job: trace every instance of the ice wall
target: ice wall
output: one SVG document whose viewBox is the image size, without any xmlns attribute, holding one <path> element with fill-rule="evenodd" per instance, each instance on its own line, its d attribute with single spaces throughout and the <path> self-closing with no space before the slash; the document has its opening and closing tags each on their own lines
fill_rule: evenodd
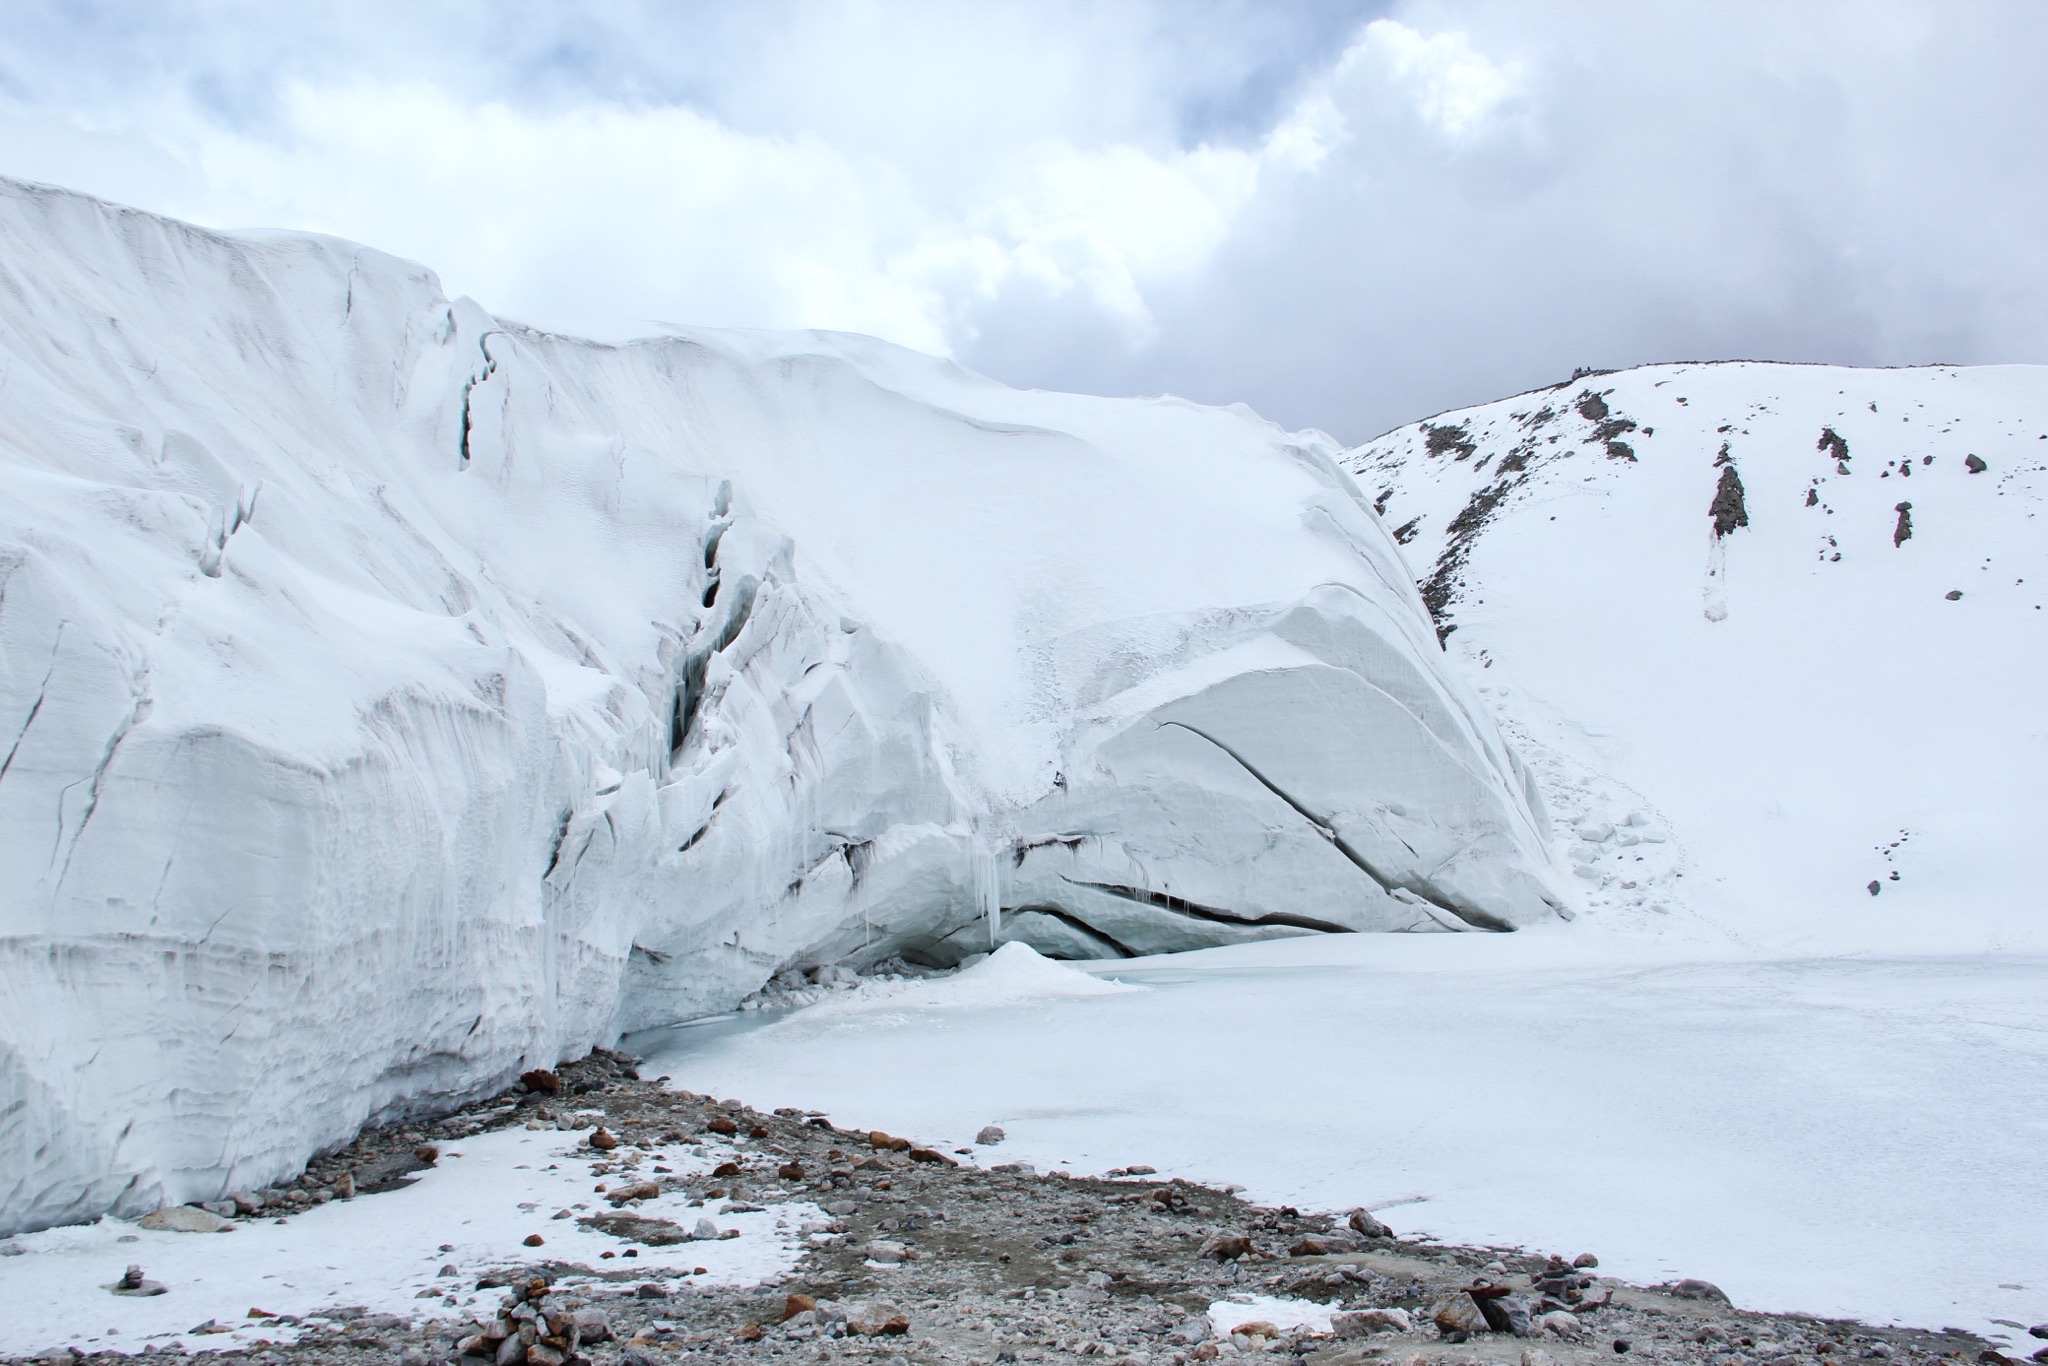
<svg viewBox="0 0 2048 1366">
<path fill-rule="evenodd" d="M 1020 392 L 861 337 L 680 331 L 616 346 L 535 332 L 444 296 L 427 270 L 348 243 L 303 235 L 224 236 L 60 191 L 0 181 L 0 1233 L 274 1180 L 375 1113 L 435 1104 L 638 1027 L 726 1009 L 781 968 L 904 954 L 943 964 L 1007 938 L 1081 957 L 1335 930 L 1511 928 L 1559 906 L 1526 776 L 1445 664 L 1404 565 L 1322 437 L 1284 433 L 1241 409 Z"/>
</svg>

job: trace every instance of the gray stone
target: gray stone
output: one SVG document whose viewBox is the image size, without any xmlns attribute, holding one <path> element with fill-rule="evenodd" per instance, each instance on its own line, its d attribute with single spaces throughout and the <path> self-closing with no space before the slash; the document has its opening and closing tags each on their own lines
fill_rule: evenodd
<svg viewBox="0 0 2048 1366">
<path fill-rule="evenodd" d="M 999 1126 L 992 1124 L 983 1127 L 977 1134 L 976 1141 L 977 1145 L 990 1146 L 999 1144 L 1005 1140 L 1006 1136 L 1005 1131 Z"/>
<path fill-rule="evenodd" d="M 1393 1231 L 1370 1212 L 1363 1209 L 1352 1211 L 1347 1224 L 1354 1231 L 1367 1238 L 1380 1239 L 1393 1237 Z"/>
<path fill-rule="evenodd" d="M 162 1207 L 143 1216 L 138 1222 L 138 1227 L 153 1231 L 191 1232 L 198 1233 L 229 1231 L 235 1226 L 230 1221 L 202 1208 L 184 1205 Z"/>
<path fill-rule="evenodd" d="M 1334 1314 L 1331 1321 L 1333 1334 L 1340 1339 L 1363 1338 L 1377 1332 L 1406 1332 L 1412 1328 L 1412 1320 L 1407 1312 L 1398 1308 L 1377 1308 L 1359 1311 Z"/>
</svg>

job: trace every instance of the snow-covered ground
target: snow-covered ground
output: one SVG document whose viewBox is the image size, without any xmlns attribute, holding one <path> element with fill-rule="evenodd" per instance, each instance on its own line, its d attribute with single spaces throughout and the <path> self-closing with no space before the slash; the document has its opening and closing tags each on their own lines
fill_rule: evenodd
<svg viewBox="0 0 2048 1366">
<path fill-rule="evenodd" d="M 2048 366 L 1884 370 L 1740 363 L 1657 366 L 1597 376 L 1404 427 L 1345 456 L 1450 627 L 1445 646 L 1479 685 L 1539 778 L 1559 826 L 1622 829 L 1563 847 L 1594 918 L 1684 904 L 1739 938 L 1841 948 L 1949 953 L 2001 948 L 2048 952 L 2048 710 Z M 1709 510 L 1730 478 L 1741 489 L 1743 521 L 1717 536 Z M 1641 810 L 1661 844 L 1637 843 L 1622 821 Z"/>
<path fill-rule="evenodd" d="M 1600 1257 L 1604 1271 L 1644 1282 L 1696 1275 L 1719 1283 L 1740 1305 L 2002 1333 L 1995 1320 L 2048 1320 L 2048 1042 L 2048 959 L 2016 955 L 1775 957 L 1737 950 L 1690 932 L 1651 937 L 1569 928 L 1496 937 L 1354 936 L 1225 948 L 1086 968 L 1141 990 L 1089 995 L 1052 979 L 1030 1000 L 1014 978 L 994 979 L 978 1001 L 973 969 L 940 992 L 860 988 L 825 1006 L 681 1029 L 637 1041 L 678 1084 L 767 1104 L 825 1107 L 837 1121 L 955 1145 L 997 1122 L 1008 1139 L 983 1157 L 1091 1174 L 1142 1162 L 1166 1174 L 1244 1185 L 1253 1198 L 1327 1209 L 1371 1205 L 1400 1232 Z"/>
<path fill-rule="evenodd" d="M 341 1307 L 454 1325 L 496 1305 L 504 1292 L 475 1290 L 479 1272 L 530 1264 L 538 1257 L 591 1266 L 626 1267 L 671 1289 L 688 1284 L 750 1284 L 779 1278 L 797 1263 L 804 1224 L 827 1222 L 821 1211 L 804 1201 L 768 1205 L 755 1212 L 720 1213 L 716 1205 L 692 1209 L 677 1191 L 634 1203 L 632 1212 L 692 1227 L 702 1217 L 740 1236 L 638 1248 L 635 1261 L 603 1260 L 628 1244 L 554 1214 L 608 1211 L 602 1197 L 593 1194 L 587 1133 L 516 1128 L 478 1135 L 455 1145 L 404 1190 L 328 1203 L 283 1221 L 239 1223 L 226 1233 L 151 1232 L 112 1218 L 20 1236 L 0 1246 L 0 1354 L 28 1354 L 60 1346 L 129 1352 L 180 1345 L 192 1350 L 296 1341 L 302 1329 L 256 1317 L 253 1310 L 303 1318 Z M 680 1175 L 700 1175 L 733 1153 L 714 1142 L 669 1151 L 669 1164 Z M 166 1290 L 161 1296 L 127 1297 L 106 1291 L 132 1263 Z M 543 1251 L 524 1245 L 534 1233 L 544 1238 Z"/>
</svg>

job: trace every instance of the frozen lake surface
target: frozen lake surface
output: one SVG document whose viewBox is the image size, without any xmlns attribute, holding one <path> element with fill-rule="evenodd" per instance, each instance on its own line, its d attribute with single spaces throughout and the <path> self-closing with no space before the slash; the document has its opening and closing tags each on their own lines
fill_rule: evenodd
<svg viewBox="0 0 2048 1366">
<path fill-rule="evenodd" d="M 1254 945 L 1088 967 L 1142 990 L 1093 995 L 1042 993 L 998 974 L 979 992 L 970 977 L 898 989 L 870 986 L 807 1010 L 674 1030 L 634 1041 L 680 1086 L 764 1105 L 823 1107 L 842 1125 L 872 1126 L 957 1146 L 993 1121 L 1009 1135 L 989 1156 L 1089 1174 L 1139 1162 L 1198 1180 L 1242 1183 L 1254 1199 L 1330 1209 L 1372 1204 L 1401 1233 L 1601 1256 L 1603 1269 L 1640 1282 L 1692 1275 L 1719 1283 L 1739 1305 L 1993 1332 L 2048 1316 L 2048 959 L 2040 956 L 1739 958 L 1653 941 L 1566 932 L 1512 936 L 1345 936 Z M 1040 987 L 1080 973 L 1043 964 Z"/>
</svg>

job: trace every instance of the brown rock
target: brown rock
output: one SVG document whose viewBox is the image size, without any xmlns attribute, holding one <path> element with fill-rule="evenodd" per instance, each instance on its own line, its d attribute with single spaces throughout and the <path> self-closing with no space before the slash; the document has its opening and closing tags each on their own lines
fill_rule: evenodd
<svg viewBox="0 0 2048 1366">
<path fill-rule="evenodd" d="M 871 1147 L 879 1150 L 901 1152 L 909 1151 L 913 1145 L 909 1140 L 892 1136 L 883 1131 L 876 1130 L 871 1132 L 869 1136 Z"/>
<path fill-rule="evenodd" d="M 1485 1320 L 1478 1306 L 1467 1293 L 1459 1293 L 1447 1297 L 1436 1305 L 1432 1312 L 1432 1322 L 1444 1336 L 1456 1340 L 1485 1330 Z"/>
<path fill-rule="evenodd" d="M 1584 1269 L 1598 1268 L 1599 1260 L 1593 1253 L 1580 1253 L 1572 1261 L 1572 1267 Z"/>
<path fill-rule="evenodd" d="M 547 1069 L 535 1069 L 521 1074 L 519 1080 L 532 1091 L 547 1094 L 558 1094 L 562 1089 L 562 1081 L 556 1073 Z"/>
<path fill-rule="evenodd" d="M 743 1170 L 737 1162 L 727 1161 L 716 1167 L 711 1174 L 715 1177 L 726 1178 L 739 1176 Z"/>
<path fill-rule="evenodd" d="M 608 1129 L 601 1125 L 592 1133 L 587 1141 L 589 1146 L 604 1151 L 610 1151 L 616 1149 L 619 1145 L 619 1140 L 609 1133 Z"/>
<path fill-rule="evenodd" d="M 352 1172 L 346 1171 L 334 1183 L 331 1189 L 334 1198 L 341 1199 L 352 1199 L 356 1193 L 356 1183 Z"/>
<path fill-rule="evenodd" d="M 801 1313 L 816 1310 L 816 1300 L 808 1295 L 798 1293 L 787 1296 L 783 1318 L 787 1320 Z"/>
<path fill-rule="evenodd" d="M 414 1155 L 417 1160 L 429 1166 L 436 1164 L 441 1153 L 437 1146 L 430 1144 L 419 1145 L 414 1150 Z"/>
<path fill-rule="evenodd" d="M 750 1128 L 749 1133 L 750 1137 L 757 1139 L 763 1139 L 770 1136 L 770 1132 L 768 1128 L 762 1125 L 756 1124 Z"/>
<path fill-rule="evenodd" d="M 545 1241 L 542 1235 L 536 1233 L 527 1235 L 522 1241 L 524 1245 L 530 1247 L 539 1247 L 544 1245 Z"/>
<path fill-rule="evenodd" d="M 1281 1336 L 1279 1328 L 1273 1322 L 1262 1320 L 1253 1320 L 1234 1327 L 1230 1332 L 1250 1337 L 1276 1339 Z"/>
<path fill-rule="evenodd" d="M 741 1341 L 750 1342 L 758 1341 L 764 1335 L 762 1330 L 757 1324 L 747 1324 L 738 1330 L 737 1336 Z"/>
<path fill-rule="evenodd" d="M 934 1149 L 918 1147 L 910 1147 L 908 1152 L 911 1159 L 918 1162 L 944 1165 L 950 1167 L 958 1167 L 956 1160 Z"/>
<path fill-rule="evenodd" d="M 784 1181 L 801 1181 L 806 1173 L 800 1163 L 792 1161 L 778 1168 L 778 1176 Z"/>
<path fill-rule="evenodd" d="M 651 1181 L 643 1181 L 619 1187 L 609 1192 L 606 1198 L 616 1208 L 628 1202 L 656 1198 L 662 1193 L 659 1185 Z"/>
<path fill-rule="evenodd" d="M 737 1125 L 730 1119 L 724 1116 L 715 1116 L 705 1124 L 708 1131 L 725 1136 L 732 1136 L 738 1134 Z"/>
<path fill-rule="evenodd" d="M 1222 1261 L 1233 1260 L 1251 1254 L 1256 1250 L 1250 1239 L 1244 1235 L 1220 1234 L 1209 1239 L 1198 1252 L 1198 1257 Z"/>
</svg>

